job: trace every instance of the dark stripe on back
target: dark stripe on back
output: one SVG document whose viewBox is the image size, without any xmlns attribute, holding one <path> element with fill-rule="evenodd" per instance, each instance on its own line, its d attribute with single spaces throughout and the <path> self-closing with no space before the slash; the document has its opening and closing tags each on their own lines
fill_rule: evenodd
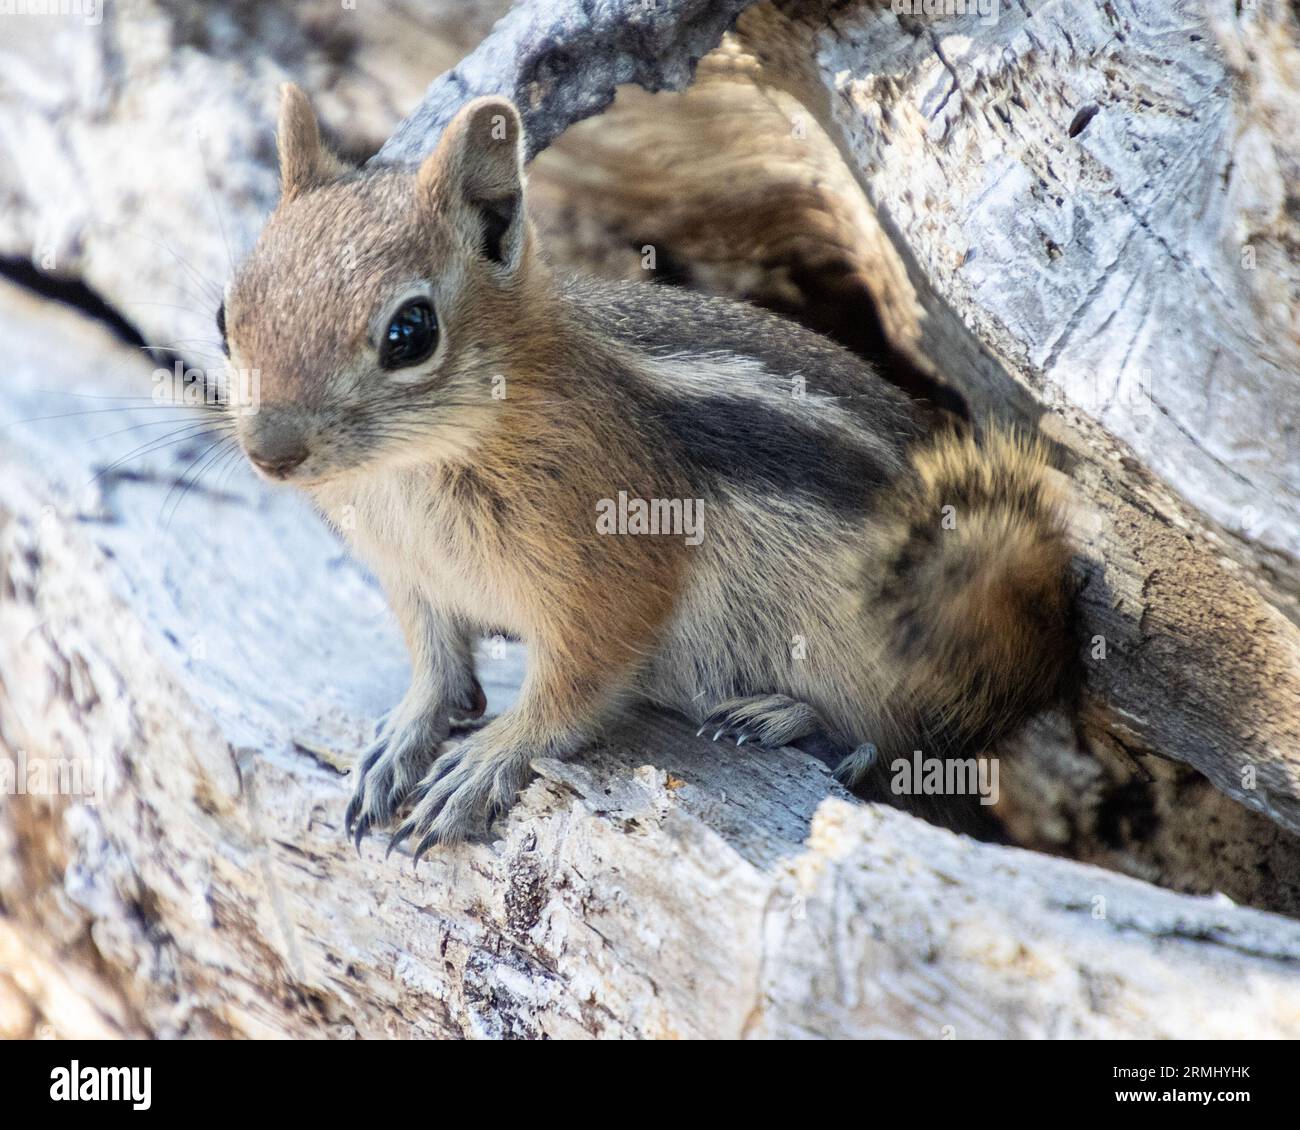
<svg viewBox="0 0 1300 1130">
<path fill-rule="evenodd" d="M 762 495 L 805 499 L 851 521 L 869 511 L 876 491 L 901 471 L 905 446 L 923 430 L 912 403 L 851 353 L 794 323 L 747 305 L 643 284 L 615 284 L 573 280 L 567 296 L 581 307 L 580 321 L 595 319 L 601 331 L 648 357 L 689 362 L 690 354 L 731 354 L 758 362 L 772 375 L 772 389 L 790 394 L 789 378 L 797 373 L 804 378 L 808 397 L 779 406 L 732 389 L 721 379 L 715 393 L 675 395 L 615 366 L 599 378 L 634 419 L 652 448 L 675 454 L 664 462 L 685 477 L 685 487 L 702 497 L 713 483 L 722 482 Z M 848 428 L 820 421 L 818 397 L 828 397 L 864 435 L 859 442 Z"/>
<path fill-rule="evenodd" d="M 748 304 L 653 284 L 601 282 L 575 278 L 565 282 L 566 293 L 611 336 L 651 356 L 665 359 L 675 354 L 732 353 L 758 362 L 779 378 L 782 391 L 789 391 L 789 378 L 797 374 L 805 379 L 808 393 L 836 398 L 838 405 L 882 435 L 897 435 L 901 442 L 919 437 L 924 426 L 914 404 L 905 394 L 882 378 L 870 364 L 846 349 L 799 324 Z"/>
<path fill-rule="evenodd" d="M 689 486 L 704 481 L 723 481 L 761 494 L 787 498 L 801 496 L 846 518 L 856 518 L 868 510 L 873 492 L 892 478 L 901 464 L 884 462 L 879 454 L 851 441 L 842 429 L 831 430 L 768 403 L 747 398 L 722 396 L 669 398 L 655 395 L 656 390 L 648 390 L 647 409 L 663 436 L 663 445 L 678 452 Z"/>
</svg>

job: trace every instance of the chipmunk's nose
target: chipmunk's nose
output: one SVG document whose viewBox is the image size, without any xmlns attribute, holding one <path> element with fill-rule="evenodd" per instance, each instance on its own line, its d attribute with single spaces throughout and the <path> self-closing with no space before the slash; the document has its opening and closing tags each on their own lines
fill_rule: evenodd
<svg viewBox="0 0 1300 1130">
<path fill-rule="evenodd" d="M 269 476 L 275 478 L 283 478 L 305 461 L 309 453 L 308 447 L 301 427 L 291 420 L 272 417 L 258 422 L 255 432 L 245 440 L 245 449 L 249 459 L 255 466 Z"/>
<path fill-rule="evenodd" d="M 249 458 L 257 467 L 272 477 L 281 478 L 285 476 L 306 459 L 307 451 L 304 446 L 293 451 L 276 456 L 270 456 L 260 453 L 250 453 Z"/>
</svg>

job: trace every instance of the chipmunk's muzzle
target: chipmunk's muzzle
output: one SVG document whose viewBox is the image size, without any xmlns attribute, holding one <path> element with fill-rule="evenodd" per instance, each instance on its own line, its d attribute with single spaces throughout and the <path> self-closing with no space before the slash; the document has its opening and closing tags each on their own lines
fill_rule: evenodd
<svg viewBox="0 0 1300 1130">
<path fill-rule="evenodd" d="M 305 430 L 300 422 L 283 413 L 269 413 L 264 410 L 255 417 L 242 439 L 244 450 L 251 463 L 268 478 L 281 481 L 289 478 L 293 471 L 305 462 L 310 452 Z"/>
</svg>

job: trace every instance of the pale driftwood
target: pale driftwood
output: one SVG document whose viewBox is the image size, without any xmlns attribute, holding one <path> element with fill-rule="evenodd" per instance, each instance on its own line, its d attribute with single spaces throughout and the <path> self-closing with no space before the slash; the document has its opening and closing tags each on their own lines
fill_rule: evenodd
<svg viewBox="0 0 1300 1130">
<path fill-rule="evenodd" d="M 0 1003 L 33 1023 L 70 1033 L 618 1035 L 1294 1035 L 1298 1029 L 1297 926 L 1217 900 L 1185 898 L 1068 861 L 962 841 L 902 816 L 845 801 L 814 762 L 790 753 L 757 759 L 701 745 L 666 720 L 637 718 L 586 759 L 547 766 L 495 843 L 444 853 L 414 876 L 371 844 L 358 861 L 338 835 L 346 771 L 372 717 L 401 690 L 401 656 L 379 596 L 296 501 L 263 494 L 237 469 L 190 495 L 163 528 L 158 521 L 180 467 L 167 450 L 113 471 L 84 493 L 99 461 L 86 436 L 124 426 L 86 420 L 6 429 L 0 667 L 5 754 L 88 756 L 111 770 L 100 805 L 24 798 L 0 807 Z M 1132 651 L 1094 677 L 1094 731 L 1196 763 L 1239 796 L 1237 725 L 1276 819 L 1292 821 L 1287 735 L 1296 715 L 1285 677 L 1269 712 L 1249 674 L 1285 672 L 1294 632 L 1260 594 L 1286 601 L 1287 562 L 1261 534 L 1216 549 L 1214 529 L 1108 434 L 1066 404 L 1050 427 L 1078 456 L 1073 478 L 1097 517 L 1079 528 L 1121 605 L 1088 590 L 1092 615 Z M 142 304 L 154 279 L 225 274 L 220 228 L 194 211 L 204 192 L 198 176 L 150 210 L 168 245 L 192 265 L 178 271 L 168 249 L 100 223 L 75 186 L 95 183 L 94 203 L 120 219 L 148 185 L 119 155 L 158 130 L 188 153 L 185 116 L 158 99 L 114 100 L 113 130 L 69 134 L 19 82 L 10 95 L 24 104 L 8 143 L 54 154 L 52 181 L 5 182 L 16 204 L 0 226 L 7 252 L 39 258 L 51 218 L 65 220 L 55 257 L 157 336 L 185 337 L 183 319 Z M 88 41 L 60 58 L 99 61 L 104 89 L 67 97 L 61 112 L 77 116 L 109 92 L 204 88 L 217 111 L 203 119 L 217 154 L 214 195 L 238 247 L 275 194 L 266 141 L 276 67 L 260 60 L 228 70 L 199 52 L 157 56 L 123 25 L 116 41 Z M 917 265 L 930 234 L 921 223 L 901 237 L 893 212 L 908 188 L 897 175 L 886 198 L 867 183 L 884 278 L 913 280 L 884 301 L 899 346 L 943 358 L 950 376 L 983 407 L 1010 398 L 1034 415 L 1035 366 L 992 358 L 978 309 Z M 0 337 L 12 351 L 10 419 L 64 411 L 57 389 L 104 395 L 139 389 L 147 373 L 105 340 L 9 294 Z M 860 128 L 828 89 L 870 62 L 857 19 L 879 30 L 890 17 L 864 9 L 806 27 L 823 54 L 785 83 L 848 153 Z M 1183 593 L 1192 578 L 1213 609 L 1225 584 L 1252 630 L 1194 655 L 1196 705 L 1159 699 L 1183 665 L 1171 648 L 1202 638 Z M 516 673 L 508 650 L 488 662 L 499 703 Z M 896 81 L 914 95 L 933 64 L 920 54 Z M 1095 858 L 1088 844 L 1048 844 Z M 1295 864 L 1290 841 L 1275 858 Z"/>
<path fill-rule="evenodd" d="M 690 82 L 699 59 L 716 47 L 724 32 L 753 0 L 656 0 L 612 0 L 596 5 L 575 0 L 551 0 L 547 3 L 516 4 L 471 55 L 434 83 L 373 160 L 382 163 L 416 163 L 429 152 L 457 110 L 472 97 L 502 94 L 516 103 L 524 117 L 529 157 L 537 154 L 575 122 L 599 112 L 612 102 L 617 87 L 631 82 L 650 90 L 681 89 Z"/>
<path fill-rule="evenodd" d="M 0 951 L 39 1021 L 62 1034 L 612 1036 L 1215 1036 L 1295 1034 L 1300 1013 L 1300 924 L 1216 900 L 1175 895 L 1091 867 L 965 840 L 896 812 L 845 799 L 817 761 L 791 751 L 758 756 L 700 740 L 671 719 L 634 716 L 595 751 L 570 763 L 547 763 L 494 842 L 438 851 L 416 870 L 372 839 L 357 856 L 339 828 L 351 765 L 373 712 L 401 691 L 401 650 L 378 593 L 292 495 L 269 494 L 241 469 L 158 518 L 187 457 L 166 449 L 84 490 L 100 461 L 102 420 L 80 416 L 7 433 L 0 499 L 4 602 L 0 612 L 6 754 L 90 759 L 106 766 L 104 792 L 92 806 L 73 798 L 7 798 L 1 806 Z M 50 405 L 49 387 L 108 395 L 146 380 L 145 368 L 96 330 L 6 288 L 0 295 L 0 333 L 11 349 L 5 423 Z M 517 675 L 508 652 L 485 663 L 506 684 Z M 488 682 L 497 702 L 509 686 Z"/>
</svg>

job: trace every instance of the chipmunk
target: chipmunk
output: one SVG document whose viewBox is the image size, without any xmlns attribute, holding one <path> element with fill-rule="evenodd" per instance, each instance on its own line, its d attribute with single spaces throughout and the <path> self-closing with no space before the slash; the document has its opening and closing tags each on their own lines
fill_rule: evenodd
<svg viewBox="0 0 1300 1130">
<path fill-rule="evenodd" d="M 717 738 L 777 748 L 821 732 L 846 751 L 981 750 L 1060 697 L 1071 667 L 1069 545 L 1041 446 L 1005 433 L 928 435 L 919 409 L 854 355 L 800 326 L 743 304 L 646 284 L 611 284 L 557 276 L 542 255 L 526 209 L 522 121 L 509 100 L 482 97 L 464 106 L 419 168 L 348 169 L 324 148 L 308 98 L 292 85 L 283 89 L 278 134 L 282 197 L 250 256 L 228 285 L 218 322 L 232 369 L 260 370 L 260 407 L 236 418 L 241 447 L 262 477 L 302 489 L 374 570 L 401 624 L 414 668 L 411 686 L 363 755 L 344 823 L 357 842 L 411 805 L 388 848 L 412 839 L 415 854 L 486 831 L 530 778 L 533 759 L 574 755 L 632 697 L 683 712 Z M 445 750 L 452 721 L 484 713 L 470 644 L 482 632 L 503 632 L 525 641 L 529 665 L 518 703 Z M 699 537 L 673 530 L 621 534 L 603 522 L 612 499 L 640 501 L 667 518 L 693 503 Z M 839 771 L 852 782 L 873 760 L 859 751 Z"/>
</svg>

